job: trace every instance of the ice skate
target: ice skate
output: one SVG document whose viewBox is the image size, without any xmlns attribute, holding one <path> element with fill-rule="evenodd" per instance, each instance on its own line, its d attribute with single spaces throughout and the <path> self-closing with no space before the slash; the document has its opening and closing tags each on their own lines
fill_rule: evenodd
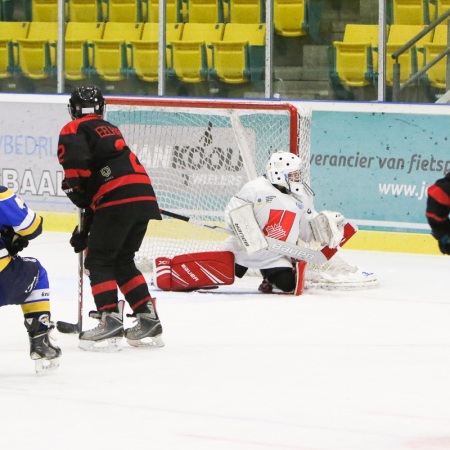
<svg viewBox="0 0 450 450">
<path fill-rule="evenodd" d="M 122 346 L 121 343 L 124 331 L 123 328 L 123 322 L 122 307 L 119 303 L 119 312 L 102 312 L 92 311 L 89 313 L 89 317 L 96 319 L 100 322 L 96 327 L 90 330 L 82 331 L 79 336 L 79 348 L 86 351 L 103 352 L 114 352 L 122 350 Z"/>
<path fill-rule="evenodd" d="M 266 279 L 264 279 L 261 283 L 258 288 L 258 291 L 262 293 L 269 294 L 273 292 L 273 290 L 274 286 Z"/>
<path fill-rule="evenodd" d="M 54 327 L 53 323 L 49 321 L 49 316 L 46 314 L 38 318 L 29 319 L 25 320 L 25 326 L 29 334 L 30 348 L 30 358 L 35 361 L 35 370 L 38 375 L 51 372 L 59 367 L 59 358 L 61 354 L 61 351 L 59 347 L 52 345 L 50 333 Z"/>
<path fill-rule="evenodd" d="M 137 347 L 163 347 L 164 343 L 162 339 L 162 326 L 152 302 L 147 302 L 147 311 L 143 313 L 139 313 L 130 317 L 136 317 L 136 325 L 133 327 L 125 330 L 125 336 L 130 346 Z"/>
</svg>

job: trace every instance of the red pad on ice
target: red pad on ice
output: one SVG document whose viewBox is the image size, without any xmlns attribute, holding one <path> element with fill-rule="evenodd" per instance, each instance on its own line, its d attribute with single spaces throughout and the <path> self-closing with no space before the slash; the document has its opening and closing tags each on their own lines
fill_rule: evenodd
<svg viewBox="0 0 450 450">
<path fill-rule="evenodd" d="M 234 283 L 234 253 L 225 251 L 219 251 L 215 252 L 203 252 L 180 255 L 178 255 L 173 258 L 159 257 L 155 259 L 156 285 L 161 289 L 167 291 L 190 291 L 202 288 L 212 288 L 224 285 L 230 285 Z"/>
</svg>

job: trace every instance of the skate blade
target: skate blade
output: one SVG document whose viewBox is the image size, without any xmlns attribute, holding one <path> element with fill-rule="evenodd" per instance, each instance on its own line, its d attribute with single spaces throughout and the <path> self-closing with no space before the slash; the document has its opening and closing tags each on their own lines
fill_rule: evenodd
<svg viewBox="0 0 450 450">
<path fill-rule="evenodd" d="M 112 353 L 120 351 L 123 349 L 121 341 L 122 341 L 122 337 L 116 337 L 114 338 L 110 338 L 99 341 L 95 341 L 85 340 L 80 339 L 79 342 L 78 347 L 84 351 L 99 352 L 108 353 Z"/>
<path fill-rule="evenodd" d="M 138 340 L 133 340 L 127 339 L 127 341 L 130 346 L 144 348 L 156 348 L 163 347 L 165 344 L 163 340 L 161 335 L 157 335 L 159 336 L 151 337 L 146 337 L 142 339 Z"/>
<path fill-rule="evenodd" d="M 59 366 L 59 358 L 48 359 L 44 359 L 43 358 L 35 360 L 35 372 L 39 375 L 44 375 L 52 372 L 58 368 Z"/>
</svg>

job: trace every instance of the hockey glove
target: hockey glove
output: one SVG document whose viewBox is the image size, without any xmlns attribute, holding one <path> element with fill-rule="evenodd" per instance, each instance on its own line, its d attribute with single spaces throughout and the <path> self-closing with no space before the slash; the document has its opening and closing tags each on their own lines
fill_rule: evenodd
<svg viewBox="0 0 450 450">
<path fill-rule="evenodd" d="M 85 208 L 89 207 L 90 200 L 82 190 L 80 187 L 75 187 L 73 188 L 69 186 L 68 182 L 64 179 L 61 184 L 61 188 L 72 202 L 74 204 L 79 208 Z"/>
<path fill-rule="evenodd" d="M 444 254 L 449 255 L 450 255 L 450 236 L 447 234 L 443 235 L 438 241 L 440 251 Z"/>
<path fill-rule="evenodd" d="M 86 249 L 88 245 L 87 243 L 88 241 L 88 233 L 84 231 L 80 232 L 78 230 L 78 226 L 76 226 L 69 241 L 71 246 L 74 248 L 75 253 L 79 253 Z"/>
<path fill-rule="evenodd" d="M 14 256 L 28 246 L 29 242 L 26 238 L 14 232 L 13 227 L 3 227 L 1 234 L 5 246 L 11 256 Z"/>
</svg>

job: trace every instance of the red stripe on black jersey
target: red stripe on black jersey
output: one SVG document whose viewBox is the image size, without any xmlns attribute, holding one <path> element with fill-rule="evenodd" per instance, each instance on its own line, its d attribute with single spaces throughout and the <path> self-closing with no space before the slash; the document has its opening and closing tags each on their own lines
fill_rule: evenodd
<svg viewBox="0 0 450 450">
<path fill-rule="evenodd" d="M 433 185 L 428 188 L 428 196 L 432 198 L 438 202 L 439 203 L 446 206 L 450 206 L 450 198 L 448 194 L 438 186 L 437 185 Z"/>
</svg>

